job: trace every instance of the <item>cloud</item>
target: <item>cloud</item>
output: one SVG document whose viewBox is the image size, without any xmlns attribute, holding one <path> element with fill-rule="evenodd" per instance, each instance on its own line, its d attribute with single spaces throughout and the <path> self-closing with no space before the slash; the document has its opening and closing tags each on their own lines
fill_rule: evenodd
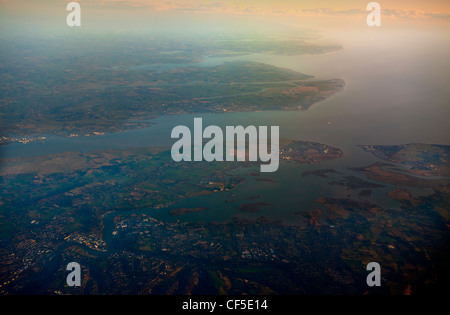
<svg viewBox="0 0 450 315">
<path fill-rule="evenodd" d="M 143 8 L 156 11 L 169 11 L 204 14 L 223 14 L 246 15 L 264 15 L 287 16 L 307 16 L 338 17 L 362 17 L 367 16 L 368 12 L 363 5 L 361 8 L 337 9 L 329 7 L 323 7 L 304 9 L 297 5 L 287 5 L 280 1 L 280 5 L 275 4 L 267 4 L 267 2 L 256 3 L 252 5 L 236 1 L 205 1 L 183 0 L 152 1 L 142 0 L 91 0 L 88 2 L 92 4 L 101 2 L 105 5 L 114 6 L 125 6 Z M 431 19 L 450 20 L 450 14 L 443 12 L 428 12 L 417 10 L 408 10 L 385 8 L 382 7 L 382 13 L 384 18 L 391 19 Z"/>
<path fill-rule="evenodd" d="M 386 9 L 382 10 L 382 12 L 383 16 L 388 18 L 397 19 L 438 19 L 449 20 L 450 18 L 450 14 L 446 13 L 429 13 L 421 11 L 415 10 Z"/>
<path fill-rule="evenodd" d="M 367 11 L 359 9 L 354 9 L 338 10 L 330 8 L 317 8 L 313 9 L 305 9 L 301 11 L 306 15 L 321 16 L 350 16 L 363 15 L 367 15 Z"/>
</svg>

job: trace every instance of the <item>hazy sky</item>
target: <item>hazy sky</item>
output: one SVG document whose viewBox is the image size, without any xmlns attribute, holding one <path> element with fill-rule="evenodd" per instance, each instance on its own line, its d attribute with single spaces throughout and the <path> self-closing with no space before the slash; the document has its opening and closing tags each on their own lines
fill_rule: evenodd
<svg viewBox="0 0 450 315">
<path fill-rule="evenodd" d="M 205 0 L 201 1 L 189 0 L 78 0 L 82 6 L 90 7 L 117 8 L 124 10 L 137 7 L 143 10 L 202 13 L 258 14 L 289 15 L 346 15 L 360 11 L 365 11 L 365 7 L 371 1 L 365 0 L 264 0 Z M 450 0 L 380 0 L 378 2 L 384 10 L 388 10 L 392 13 L 397 13 L 401 16 L 417 17 L 424 16 L 432 16 L 449 19 L 450 7 Z M 49 10 L 58 8 L 70 2 L 59 0 L 0 0 L 2 10 L 14 9 L 19 10 Z"/>
<path fill-rule="evenodd" d="M 146 26 L 178 27 L 191 26 L 197 24 L 204 28 L 206 24 L 212 27 L 229 23 L 232 28 L 242 22 L 249 23 L 276 24 L 306 26 L 314 28 L 331 29 L 338 27 L 342 24 L 364 25 L 367 14 L 366 6 L 370 1 L 364 0 L 214 0 L 79 0 L 82 10 L 82 20 L 84 26 L 95 26 L 100 24 L 121 27 L 133 25 Z M 383 26 L 395 23 L 405 26 L 418 23 L 427 24 L 437 24 L 446 29 L 450 23 L 450 0 L 380 0 L 376 1 L 381 5 Z M 37 20 L 44 24 L 64 25 L 67 14 L 65 7 L 71 0 L 0 0 L 0 14 L 2 18 L 0 23 L 11 27 L 14 23 L 29 22 L 34 26 Z"/>
</svg>

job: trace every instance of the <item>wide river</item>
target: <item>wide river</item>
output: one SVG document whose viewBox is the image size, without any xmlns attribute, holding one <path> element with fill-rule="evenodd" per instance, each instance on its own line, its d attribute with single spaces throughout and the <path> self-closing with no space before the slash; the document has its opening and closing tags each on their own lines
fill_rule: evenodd
<svg viewBox="0 0 450 315">
<path fill-rule="evenodd" d="M 372 30 L 370 31 L 332 34 L 332 41 L 341 43 L 344 49 L 338 52 L 320 55 L 284 56 L 265 54 L 258 54 L 229 58 L 206 59 L 204 66 L 218 64 L 224 61 L 239 60 L 257 61 L 309 74 L 321 79 L 343 78 L 346 83 L 344 91 L 322 102 L 316 104 L 304 112 L 273 111 L 269 112 L 180 115 L 161 116 L 153 120 L 154 125 L 148 128 L 93 137 L 68 138 L 50 137 L 46 143 L 14 144 L 2 147 L 2 157 L 28 156 L 69 151 L 140 146 L 169 146 L 174 142 L 170 138 L 171 129 L 179 124 L 192 126 L 193 117 L 203 117 L 203 125 L 279 125 L 281 137 L 299 140 L 313 141 L 335 146 L 343 150 L 344 155 L 341 159 L 310 165 L 303 165 L 283 163 L 275 174 L 261 175 L 274 181 L 256 181 L 247 169 L 236 171 L 248 179 L 234 191 L 189 199 L 175 206 L 199 207 L 204 206 L 210 210 L 172 218 L 167 215 L 167 209 L 151 211 L 155 216 L 166 219 L 222 221 L 241 214 L 238 208 L 242 203 L 265 202 L 275 205 L 250 216 L 265 216 L 295 223 L 295 212 L 321 207 L 315 200 L 321 196 L 349 197 L 360 199 L 356 194 L 346 191 L 345 187 L 328 184 L 329 180 L 312 175 L 301 177 L 303 171 L 326 168 L 333 168 L 346 174 L 361 177 L 347 167 L 364 166 L 380 160 L 359 148 L 356 144 L 390 144 L 423 143 L 449 144 L 450 91 L 448 84 L 450 77 L 450 42 L 448 34 L 424 30 L 417 31 Z M 386 197 L 385 193 L 395 187 L 388 186 L 381 189 L 375 189 L 369 202 L 393 208 L 398 207 L 397 203 Z M 251 200 L 246 198 L 261 195 L 259 199 Z M 146 70 L 136 67 L 140 71 Z"/>
</svg>

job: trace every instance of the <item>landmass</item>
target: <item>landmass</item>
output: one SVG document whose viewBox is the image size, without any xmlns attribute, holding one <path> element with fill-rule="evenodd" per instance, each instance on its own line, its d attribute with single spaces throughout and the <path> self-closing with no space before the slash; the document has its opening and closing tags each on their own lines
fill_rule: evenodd
<svg viewBox="0 0 450 315">
<path fill-rule="evenodd" d="M 115 211 L 130 208 L 166 206 L 163 199 L 172 200 L 182 193 L 214 193 L 208 185 L 221 182 L 219 189 L 231 184 L 230 189 L 238 189 L 239 180 L 225 164 L 215 165 L 206 163 L 172 166 L 167 151 L 162 148 L 138 148 L 126 150 L 108 150 L 86 153 L 72 153 L 7 161 L 2 174 L 1 200 L 0 287 L 1 293 L 97 294 L 339 294 L 343 292 L 357 294 L 415 294 L 440 290 L 447 285 L 450 213 L 448 180 L 400 174 L 385 164 L 351 169 L 375 181 L 400 186 L 387 193 L 389 197 L 401 203 L 400 209 L 389 209 L 376 204 L 376 200 L 359 201 L 345 198 L 323 196 L 316 201 L 324 208 L 305 209 L 300 205 L 294 214 L 304 218 L 304 225 L 286 225 L 260 217 L 254 220 L 235 219 L 225 223 L 173 222 L 160 221 L 148 214 L 136 214 L 132 211 L 119 213 Z M 64 286 L 66 261 L 82 261 L 83 282 L 81 287 L 75 289 Z M 382 261 L 385 286 L 370 288 L 365 284 L 366 266 L 369 261 Z M 261 202 L 241 205 L 241 210 L 257 213 L 261 207 L 271 206 Z M 426 195 L 412 195 L 411 190 L 420 187 L 433 190 Z M 328 173 L 338 177 L 345 175 L 328 170 L 317 172 L 318 177 Z M 179 214 L 199 209 L 181 209 Z"/>
<path fill-rule="evenodd" d="M 441 190 L 447 192 L 449 191 L 448 183 L 450 183 L 450 179 L 440 178 L 442 179 L 428 179 L 426 176 L 422 177 L 417 177 L 401 173 L 391 164 L 377 162 L 371 165 L 365 167 L 361 167 L 351 168 L 350 169 L 366 176 L 372 180 L 387 183 L 398 186 L 428 187 L 437 190 Z"/>
<path fill-rule="evenodd" d="M 182 208 L 171 209 L 168 213 L 172 216 L 178 216 L 183 215 L 188 213 L 199 212 L 208 210 L 208 209 L 204 207 L 190 208 L 180 207 Z"/>
<path fill-rule="evenodd" d="M 340 45 L 324 45 L 291 38 L 265 38 L 253 33 L 251 42 L 239 38 L 218 39 L 211 37 L 200 38 L 156 37 L 152 39 L 133 36 L 112 41 L 92 36 L 64 39 L 58 44 L 52 39 L 20 38 L 22 45 L 17 44 L 17 37 L 3 39 L 5 50 L 4 58 L 8 61 L 0 70 L 1 88 L 0 109 L 0 145 L 21 141 L 29 142 L 45 135 L 58 135 L 67 137 L 90 136 L 152 126 L 151 119 L 163 115 L 191 113 L 214 113 L 268 110 L 306 110 L 315 103 L 321 101 L 342 90 L 345 82 L 340 79 L 318 80 L 309 75 L 256 62 L 238 61 L 226 61 L 218 65 L 205 66 L 200 64 L 209 58 L 258 53 L 266 53 L 294 55 L 324 53 L 341 49 Z"/>
<path fill-rule="evenodd" d="M 412 174 L 424 176 L 450 176 L 450 145 L 422 144 L 405 144 L 403 145 L 360 145 L 363 149 L 386 161 L 402 164 L 406 167 L 405 171 Z"/>
<path fill-rule="evenodd" d="M 313 142 L 303 141 L 298 141 L 282 139 L 280 142 L 280 160 L 294 161 L 300 163 L 308 163 L 313 164 L 319 161 L 326 160 L 331 160 L 340 158 L 344 153 L 338 148 L 333 147 L 323 144 Z"/>
<path fill-rule="evenodd" d="M 84 224 L 89 225 L 92 233 L 97 233 L 101 228 L 99 218 L 105 213 L 112 211 L 149 208 L 157 209 L 168 208 L 178 201 L 199 195 L 216 193 L 232 190 L 246 179 L 237 175 L 232 175 L 229 171 L 248 164 L 239 162 L 191 163 L 187 162 L 175 163 L 170 156 L 170 151 L 166 148 L 148 147 L 150 148 L 133 148 L 125 150 L 105 150 L 86 152 L 67 152 L 47 155 L 18 158 L 0 159 L 2 166 L 0 173 L 3 185 L 0 189 L 0 201 L 3 206 L 1 212 L 6 214 L 23 209 L 29 216 L 29 221 L 48 222 L 55 215 L 64 213 L 69 216 L 76 213 L 85 213 L 82 217 L 77 215 L 75 219 L 68 220 L 65 229 L 72 232 Z M 331 159 L 330 154 L 325 153 L 326 149 L 337 153 L 337 149 L 311 142 L 284 141 L 289 146 L 280 146 L 286 150 L 285 156 L 305 156 L 310 152 L 317 152 L 308 162 L 317 162 L 323 159 Z M 12 221 L 0 227 L 3 236 L 16 225 Z M 256 180 L 276 182 L 269 178 L 257 177 Z M 173 214 L 184 211 L 173 210 Z M 249 161 L 248 166 L 254 165 Z M 297 163 L 300 159 L 294 159 Z"/>
<path fill-rule="evenodd" d="M 450 258 L 450 183 L 448 177 L 448 146 L 416 144 L 362 147 L 383 159 L 383 163 L 351 167 L 352 176 L 330 169 L 303 172 L 302 176 L 314 175 L 350 189 L 363 189 L 357 194 L 367 198 L 362 201 L 330 194 L 341 187 L 330 186 L 310 209 L 301 204 L 293 205 L 292 215 L 303 220 L 298 224 L 285 225 L 259 215 L 264 206 L 276 212 L 277 206 L 266 203 L 262 194 L 257 202 L 240 204 L 236 209 L 258 218 L 253 219 L 232 219 L 223 223 L 205 222 L 173 222 L 155 219 L 157 213 L 180 215 L 205 209 L 203 205 L 170 209 L 175 203 L 205 194 L 229 194 L 231 205 L 239 197 L 235 194 L 245 180 L 237 171 L 243 163 L 174 163 L 167 148 L 137 148 L 64 153 L 41 156 L 0 160 L 0 294 L 251 294 L 433 294 L 447 292 Z M 314 104 L 342 90 L 345 81 L 338 79 L 318 80 L 308 75 L 255 62 L 229 62 L 203 68 L 200 63 L 210 58 L 257 53 L 297 54 L 330 52 L 341 48 L 337 45 L 313 45 L 301 40 L 246 38 L 184 38 L 115 36 L 113 40 L 73 33 L 72 38 L 50 37 L 42 38 L 8 32 L 1 40 L 4 51 L 0 75 L 2 81 L 0 105 L 1 143 L 44 141 L 44 133 L 75 137 L 147 127 L 155 116 L 186 113 L 269 110 L 306 110 Z M 281 161 L 295 168 L 341 157 L 343 153 L 340 149 L 313 142 L 286 140 L 281 145 Z M 81 262 L 83 274 L 81 287 L 66 286 L 67 262 Z M 366 266 L 371 260 L 382 263 L 382 287 L 368 287 Z M 380 205 L 371 192 L 385 187 L 393 207 Z"/>
</svg>

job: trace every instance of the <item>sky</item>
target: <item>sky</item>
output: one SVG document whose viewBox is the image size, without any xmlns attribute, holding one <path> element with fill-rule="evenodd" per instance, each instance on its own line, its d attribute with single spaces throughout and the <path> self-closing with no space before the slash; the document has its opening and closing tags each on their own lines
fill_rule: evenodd
<svg viewBox="0 0 450 315">
<path fill-rule="evenodd" d="M 331 15 L 349 16 L 365 11 L 365 8 L 370 1 L 366 0 L 242 0 L 205 0 L 201 1 L 189 0 L 77 0 L 83 7 L 90 8 L 94 7 L 105 10 L 119 9 L 125 11 L 135 8 L 142 10 L 165 12 L 175 12 L 217 14 L 254 15 L 271 15 L 322 16 Z M 450 1 L 446 0 L 379 0 L 378 2 L 386 13 L 394 18 L 431 18 L 450 19 Z M 55 0 L 0 0 L 0 7 L 4 10 L 24 11 L 31 10 L 36 11 L 43 10 L 50 11 L 65 5 L 71 1 Z"/>
<path fill-rule="evenodd" d="M 200 1 L 184 0 L 154 1 L 142 0 L 98 0 L 98 2 L 104 5 L 124 5 L 140 7 L 148 7 L 157 10 L 169 11 L 174 10 L 190 12 L 222 13 L 239 14 L 311 15 L 333 15 L 340 14 L 344 15 L 359 11 L 363 11 L 365 7 L 370 1 L 352 0 L 275 0 L 248 0 L 232 1 L 216 0 Z M 417 15 L 417 16 L 430 14 L 441 15 L 448 18 L 448 14 L 450 11 L 450 2 L 447 0 L 434 0 L 430 1 L 418 0 L 386 0 L 382 1 L 378 1 L 382 7 L 402 14 Z"/>
<path fill-rule="evenodd" d="M 109 27 L 113 26 L 119 28 L 133 25 L 141 27 L 159 27 L 166 28 L 198 25 L 198 28 L 213 28 L 220 24 L 224 27 L 236 28 L 253 23 L 256 28 L 274 24 L 316 27 L 330 29 L 343 25 L 352 24 L 364 26 L 368 12 L 366 7 L 370 0 L 209 0 L 78 0 L 81 6 L 83 26 L 94 26 L 101 25 Z M 433 24 L 447 30 L 450 23 L 450 0 L 378 0 L 382 10 L 382 25 L 386 27 L 394 23 L 406 26 L 416 24 Z M 9 27 L 18 23 L 27 22 L 31 25 L 59 25 L 64 26 L 67 13 L 66 6 L 71 0 L 0 0 L 0 8 L 1 24 Z"/>
</svg>

